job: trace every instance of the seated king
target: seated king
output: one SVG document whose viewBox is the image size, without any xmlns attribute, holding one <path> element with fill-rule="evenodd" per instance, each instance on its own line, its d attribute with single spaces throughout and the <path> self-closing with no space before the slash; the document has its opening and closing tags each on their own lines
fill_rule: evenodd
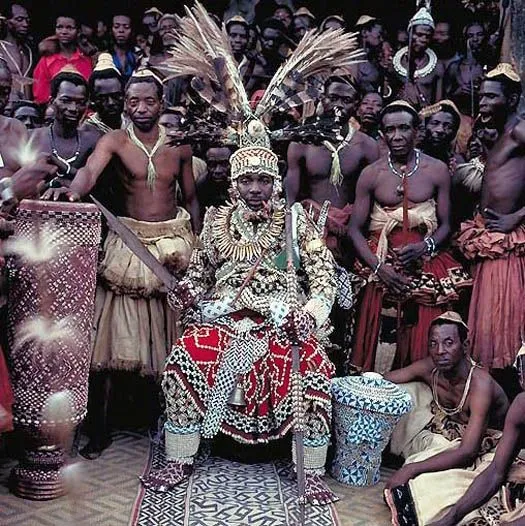
<svg viewBox="0 0 525 526">
<path fill-rule="evenodd" d="M 324 244 L 320 233 L 297 202 L 290 210 L 291 220 L 287 222 L 277 155 L 270 150 L 269 138 L 262 123 L 254 118 L 244 127 L 240 137 L 240 147 L 231 157 L 231 203 L 217 208 L 211 206 L 206 213 L 199 247 L 194 250 L 186 276 L 167 297 L 174 309 L 187 310 L 187 326 L 166 361 L 162 383 L 167 408 L 167 420 L 164 427 L 167 466 L 141 479 L 145 486 L 157 491 L 168 491 L 191 474 L 201 438 L 211 439 L 221 432 L 244 444 L 259 444 L 282 438 L 293 429 L 299 413 L 304 437 L 305 496 L 311 504 L 325 504 L 338 500 L 322 480 L 330 435 L 331 417 L 330 380 L 335 371 L 321 343 L 329 332 L 328 321 L 336 290 L 333 256 Z M 300 347 L 299 375 L 292 373 L 292 344 Z M 290 226 L 293 256 L 286 252 L 286 223 Z"/>
</svg>

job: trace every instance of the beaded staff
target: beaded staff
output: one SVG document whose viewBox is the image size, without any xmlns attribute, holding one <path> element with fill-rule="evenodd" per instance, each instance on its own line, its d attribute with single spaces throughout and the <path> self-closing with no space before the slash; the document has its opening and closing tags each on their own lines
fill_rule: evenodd
<svg viewBox="0 0 525 526">
<path fill-rule="evenodd" d="M 294 416 L 294 440 L 296 448 L 296 466 L 300 517 L 299 521 L 302 526 L 304 525 L 306 500 L 305 491 L 304 444 L 304 402 L 300 369 L 300 355 L 299 344 L 295 339 L 292 343 L 292 379 L 291 377 Z M 287 284 L 288 302 L 291 310 L 296 308 L 298 302 L 297 279 L 294 265 L 293 246 L 293 229 L 291 208 L 287 202 L 285 221 L 286 250 L 287 262 Z"/>
</svg>

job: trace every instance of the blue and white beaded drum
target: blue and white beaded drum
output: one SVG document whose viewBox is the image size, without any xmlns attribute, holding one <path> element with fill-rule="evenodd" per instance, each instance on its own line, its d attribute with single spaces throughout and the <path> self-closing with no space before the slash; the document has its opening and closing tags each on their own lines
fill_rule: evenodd
<svg viewBox="0 0 525 526">
<path fill-rule="evenodd" d="M 395 426 L 401 417 L 412 409 L 413 403 L 409 393 L 400 387 L 384 379 L 379 373 L 365 373 L 361 376 L 354 376 L 335 378 L 332 382 L 333 408 L 335 433 L 335 454 L 331 468 L 331 475 L 341 483 L 356 486 L 367 486 L 379 483 L 381 455 L 389 440 Z"/>
</svg>

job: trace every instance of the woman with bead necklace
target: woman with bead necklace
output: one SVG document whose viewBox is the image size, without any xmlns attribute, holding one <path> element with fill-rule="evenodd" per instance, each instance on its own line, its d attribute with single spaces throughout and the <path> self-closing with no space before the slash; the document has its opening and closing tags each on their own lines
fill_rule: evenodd
<svg viewBox="0 0 525 526">
<path fill-rule="evenodd" d="M 406 385 L 416 403 L 416 407 L 394 434 L 391 443 L 392 451 L 405 457 L 405 465 L 393 475 L 386 484 L 385 497 L 392 513 L 392 524 L 415 525 L 426 525 L 465 493 L 473 479 L 486 466 L 487 454 L 493 451 L 501 435 L 501 429 L 508 406 L 508 400 L 502 389 L 482 367 L 469 357 L 468 328 L 458 313 L 449 311 L 434 319 L 429 330 L 428 347 L 429 357 L 418 361 L 408 367 L 387 373 L 386 379 Z"/>
<path fill-rule="evenodd" d="M 426 340 L 431 320 L 446 310 L 448 304 L 458 300 L 461 289 L 471 285 L 472 281 L 457 262 L 442 248 L 449 236 L 450 194 L 450 175 L 446 164 L 413 148 L 420 119 L 417 113 L 407 102 L 397 101 L 383 108 L 380 119 L 382 132 L 389 152 L 362 171 L 357 183 L 355 200 L 349 230 L 359 260 L 355 272 L 368 280 L 357 317 L 351 363 L 373 371 L 377 357 L 384 362 L 386 352 L 390 358 L 389 369 L 393 361 L 402 366 L 427 356 Z"/>
</svg>

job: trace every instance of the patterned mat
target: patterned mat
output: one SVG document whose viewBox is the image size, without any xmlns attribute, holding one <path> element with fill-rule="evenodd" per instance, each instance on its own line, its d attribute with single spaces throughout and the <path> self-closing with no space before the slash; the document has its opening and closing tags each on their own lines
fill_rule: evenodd
<svg viewBox="0 0 525 526">
<path fill-rule="evenodd" d="M 244 464 L 209 456 L 205 461 L 197 463 L 193 474 L 189 480 L 167 493 L 156 493 L 150 490 L 139 489 L 130 520 L 129 526 L 294 526 L 299 525 L 296 483 L 289 478 L 289 465 L 279 463 Z M 315 507 L 307 505 L 305 523 L 309 526 L 341 526 L 334 506 Z M 164 466 L 166 462 L 162 445 L 152 443 L 150 454 L 144 473 L 149 473 L 150 469 L 158 469 Z"/>
</svg>

